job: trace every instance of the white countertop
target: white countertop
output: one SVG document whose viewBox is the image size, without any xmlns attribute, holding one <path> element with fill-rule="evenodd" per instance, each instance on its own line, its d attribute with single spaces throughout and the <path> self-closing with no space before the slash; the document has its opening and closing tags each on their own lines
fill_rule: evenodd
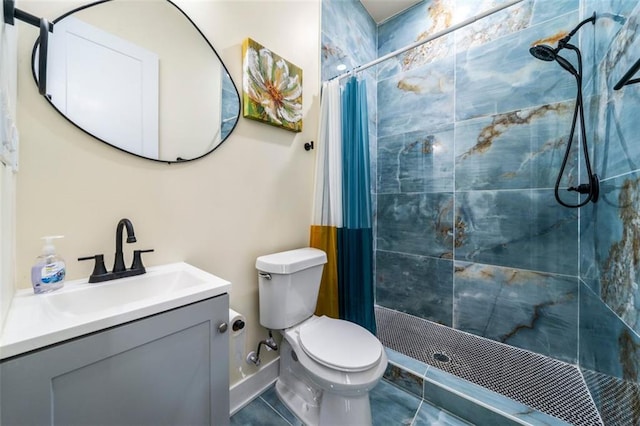
<svg viewBox="0 0 640 426">
<path fill-rule="evenodd" d="M 147 268 L 146 274 L 99 283 L 89 284 L 86 279 L 66 282 L 64 288 L 45 294 L 34 294 L 31 289 L 19 290 L 15 295 L 10 306 L 0 338 L 0 359 L 7 358 L 86 334 L 104 329 L 223 294 L 229 291 L 232 283 L 183 262 Z"/>
</svg>

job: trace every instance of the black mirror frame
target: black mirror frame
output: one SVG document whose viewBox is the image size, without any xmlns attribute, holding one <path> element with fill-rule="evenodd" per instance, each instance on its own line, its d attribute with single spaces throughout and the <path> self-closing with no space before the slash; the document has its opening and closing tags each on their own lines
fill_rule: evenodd
<svg viewBox="0 0 640 426">
<path fill-rule="evenodd" d="M 241 99 L 239 90 L 228 71 L 226 66 L 215 49 L 200 29 L 188 15 L 178 6 L 170 0 L 164 0 L 178 10 L 191 24 L 211 49 L 218 59 L 235 90 L 238 97 L 238 104 L 237 119 L 225 138 L 220 141 L 213 149 L 197 157 L 186 159 L 180 159 L 173 161 L 149 158 L 138 154 L 133 153 L 114 145 L 94 135 L 78 125 L 71 120 L 54 105 L 49 96 L 44 96 L 47 101 L 57 112 L 69 122 L 90 136 L 120 151 L 143 159 L 161 163 L 172 164 L 191 162 L 202 158 L 212 153 L 226 141 L 235 129 L 240 119 L 241 105 Z M 98 0 L 74 9 L 54 19 L 51 30 L 55 24 L 66 17 L 84 9 L 113 1 L 114 0 Z M 36 53 L 40 44 L 41 38 L 39 37 L 36 41 L 33 48 L 31 57 L 32 69 L 32 75 L 36 83 L 40 88 L 40 83 L 34 66 Z M 44 37 L 45 44 L 44 51 L 47 50 L 48 37 Z M 42 61 L 42 50 L 40 50 L 39 61 Z M 3 0 L 12 2 L 15 0 Z M 46 84 L 46 74 L 45 76 L 45 86 Z M 46 64 L 46 55 L 44 59 Z"/>
</svg>

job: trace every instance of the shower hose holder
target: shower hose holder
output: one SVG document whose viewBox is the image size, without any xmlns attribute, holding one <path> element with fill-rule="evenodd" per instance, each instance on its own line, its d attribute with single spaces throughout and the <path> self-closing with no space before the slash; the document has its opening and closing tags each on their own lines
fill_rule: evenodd
<svg viewBox="0 0 640 426">
<path fill-rule="evenodd" d="M 597 203 L 599 196 L 599 180 L 597 175 L 593 174 L 590 179 L 590 183 L 584 184 L 580 184 L 576 187 L 569 187 L 567 191 L 574 191 L 580 194 L 592 194 L 590 202 Z"/>
</svg>

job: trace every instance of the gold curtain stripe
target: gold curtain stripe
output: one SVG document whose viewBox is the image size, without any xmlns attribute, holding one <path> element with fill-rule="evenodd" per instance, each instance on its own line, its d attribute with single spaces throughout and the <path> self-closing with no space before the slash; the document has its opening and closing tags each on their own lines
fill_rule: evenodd
<svg viewBox="0 0 640 426">
<path fill-rule="evenodd" d="M 325 315 L 334 318 L 339 318 L 338 283 L 337 237 L 337 228 L 329 226 L 312 225 L 310 231 L 310 246 L 325 251 L 327 255 L 327 263 L 324 267 L 315 315 Z"/>
</svg>

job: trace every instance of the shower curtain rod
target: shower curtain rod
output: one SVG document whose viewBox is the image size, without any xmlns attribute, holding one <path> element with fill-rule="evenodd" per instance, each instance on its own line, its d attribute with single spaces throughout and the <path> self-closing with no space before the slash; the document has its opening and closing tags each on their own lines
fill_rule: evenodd
<svg viewBox="0 0 640 426">
<path fill-rule="evenodd" d="M 483 18 L 521 2 L 525 0 L 514 0 L 507 3 L 490 9 L 486 11 L 434 34 L 426 38 L 394 51 L 363 65 L 357 66 L 346 72 L 328 80 L 339 79 L 347 77 L 371 67 L 387 60 L 388 59 L 398 55 L 421 45 L 441 37 L 475 22 Z"/>
</svg>

